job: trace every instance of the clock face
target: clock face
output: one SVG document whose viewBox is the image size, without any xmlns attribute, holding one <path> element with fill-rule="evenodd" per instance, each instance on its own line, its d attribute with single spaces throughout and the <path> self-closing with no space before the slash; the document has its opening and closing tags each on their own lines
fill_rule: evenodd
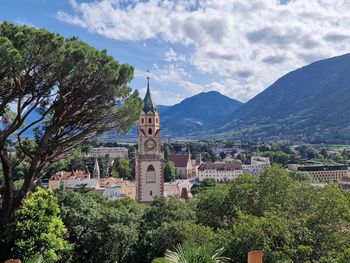
<svg viewBox="0 0 350 263">
<path fill-rule="evenodd" d="M 156 141 L 153 139 L 147 139 L 145 142 L 145 147 L 147 151 L 150 151 L 155 150 L 156 146 Z"/>
</svg>

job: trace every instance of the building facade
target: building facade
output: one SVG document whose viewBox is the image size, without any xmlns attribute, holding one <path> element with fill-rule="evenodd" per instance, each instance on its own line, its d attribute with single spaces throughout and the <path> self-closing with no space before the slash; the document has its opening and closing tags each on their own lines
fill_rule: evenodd
<svg viewBox="0 0 350 263">
<path fill-rule="evenodd" d="M 192 162 L 190 153 L 185 153 L 187 154 L 171 154 L 170 158 L 169 159 L 172 163 L 173 161 L 176 171 L 176 177 L 182 179 L 188 179 L 192 177 Z"/>
<path fill-rule="evenodd" d="M 124 147 L 97 147 L 99 148 L 94 148 L 89 152 L 88 156 L 95 157 L 105 157 L 106 155 L 110 155 L 108 156 L 113 159 L 115 158 L 128 159 L 128 149 Z"/>
<path fill-rule="evenodd" d="M 239 175 L 243 174 L 242 165 L 238 163 L 232 164 L 234 163 L 223 163 L 225 162 L 215 163 L 208 162 L 206 163 L 202 163 L 198 168 L 198 178 L 200 182 L 207 178 L 216 180 L 218 182 L 225 182 L 235 180 Z"/>
<path fill-rule="evenodd" d="M 243 173 L 248 174 L 252 174 L 258 176 L 270 165 L 270 162 L 269 157 L 253 156 L 251 158 L 251 164 L 249 165 L 242 165 Z"/>
<path fill-rule="evenodd" d="M 324 182 L 341 181 L 343 177 L 346 177 L 348 172 L 348 166 L 346 165 L 304 165 L 300 166 L 294 165 L 290 165 L 288 168 L 293 171 L 307 172 L 311 177 L 311 179 L 315 182 Z"/>
<path fill-rule="evenodd" d="M 136 156 L 135 175 L 136 173 L 136 197 L 138 202 L 143 202 L 148 203 L 153 201 L 155 196 L 162 196 L 164 192 L 164 155 L 161 149 L 160 126 L 160 118 L 159 113 L 152 99 L 149 84 L 149 78 L 147 78 L 147 91 L 144 100 L 144 104 L 139 121 L 138 134 L 138 150 Z"/>
</svg>

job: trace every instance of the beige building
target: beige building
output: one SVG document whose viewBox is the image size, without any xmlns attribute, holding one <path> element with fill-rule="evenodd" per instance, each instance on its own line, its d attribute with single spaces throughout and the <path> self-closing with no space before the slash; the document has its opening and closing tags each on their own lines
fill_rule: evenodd
<svg viewBox="0 0 350 263">
<path fill-rule="evenodd" d="M 179 178 L 183 179 L 187 179 L 192 177 L 192 162 L 190 153 L 186 153 L 188 154 L 172 154 L 169 159 L 172 163 L 173 162 L 176 169 L 176 177 Z"/>
<path fill-rule="evenodd" d="M 201 156 L 200 154 L 195 157 L 197 158 L 193 160 L 192 161 L 190 152 L 186 153 L 176 154 L 172 154 L 169 158 L 169 160 L 173 162 L 176 169 L 176 177 L 180 179 L 189 179 L 197 176 L 198 174 L 198 168 L 201 163 Z"/>
<path fill-rule="evenodd" d="M 296 171 L 307 172 L 311 177 L 314 182 L 324 182 L 341 181 L 343 177 L 347 176 L 348 169 L 348 165 L 300 165 L 302 166 L 294 165 L 289 165 L 288 168 L 293 171 Z"/>
<path fill-rule="evenodd" d="M 106 155 L 110 155 L 108 156 L 113 159 L 115 158 L 128 159 L 128 149 L 124 147 L 99 147 L 97 148 L 93 148 L 89 154 L 88 155 L 88 156 L 95 157 L 105 157 Z"/>
<path fill-rule="evenodd" d="M 189 195 L 191 198 L 191 193 L 190 191 L 193 184 L 193 183 L 188 180 L 177 180 L 173 182 L 168 182 L 164 183 L 164 196 L 169 197 L 173 197 L 180 198 L 183 191 L 185 190 Z"/>
<path fill-rule="evenodd" d="M 164 156 L 161 150 L 160 125 L 160 118 L 159 113 L 152 99 L 149 84 L 149 78 L 147 78 L 147 91 L 144 100 L 144 106 L 139 120 L 138 135 L 138 151 L 136 155 L 135 173 L 136 175 L 136 200 L 139 202 L 143 202 L 148 203 L 153 201 L 155 196 L 162 196 L 164 192 Z"/>
<path fill-rule="evenodd" d="M 242 165 L 238 163 L 228 163 L 220 162 L 216 163 L 208 162 L 206 163 L 202 163 L 198 168 L 198 178 L 200 182 L 204 180 L 206 178 L 210 178 L 215 180 L 218 182 L 223 182 L 235 180 L 239 175 L 243 174 Z"/>
</svg>

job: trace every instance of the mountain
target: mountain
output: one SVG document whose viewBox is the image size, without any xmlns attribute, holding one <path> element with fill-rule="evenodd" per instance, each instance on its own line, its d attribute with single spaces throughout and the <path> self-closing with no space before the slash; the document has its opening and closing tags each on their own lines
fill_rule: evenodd
<svg viewBox="0 0 350 263">
<path fill-rule="evenodd" d="M 238 107 L 242 105 L 241 101 L 234 100 L 215 91 L 208 92 L 203 92 L 188 98 L 173 106 L 168 107 L 164 111 L 164 108 L 160 108 L 162 128 L 163 132 L 179 135 L 186 135 L 195 132 L 213 127 L 231 115 Z"/>
<path fill-rule="evenodd" d="M 324 137 L 331 136 L 335 137 L 339 136 L 350 139 L 350 97 L 350 54 L 331 58 L 315 62 L 309 65 L 291 72 L 282 77 L 265 90 L 243 105 L 226 119 L 226 123 L 221 129 L 222 134 L 238 135 L 243 133 L 258 137 L 262 137 L 280 135 L 304 135 L 308 137 L 313 137 L 317 136 Z"/>
<path fill-rule="evenodd" d="M 162 114 L 170 108 L 171 108 L 171 106 L 165 105 L 157 105 L 157 108 L 160 114 Z"/>
</svg>

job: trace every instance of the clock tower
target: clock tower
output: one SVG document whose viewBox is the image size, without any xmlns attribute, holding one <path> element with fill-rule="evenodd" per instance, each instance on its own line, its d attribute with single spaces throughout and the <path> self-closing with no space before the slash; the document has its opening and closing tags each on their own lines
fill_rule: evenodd
<svg viewBox="0 0 350 263">
<path fill-rule="evenodd" d="M 164 156 L 161 150 L 160 125 L 160 117 L 157 108 L 152 99 L 149 84 L 149 77 L 147 77 L 147 91 L 144 100 L 144 104 L 139 121 L 138 134 L 138 150 L 136 156 L 135 172 L 136 176 L 136 193 L 137 201 L 146 203 L 153 201 L 155 196 L 162 196 L 164 191 Z"/>
</svg>

